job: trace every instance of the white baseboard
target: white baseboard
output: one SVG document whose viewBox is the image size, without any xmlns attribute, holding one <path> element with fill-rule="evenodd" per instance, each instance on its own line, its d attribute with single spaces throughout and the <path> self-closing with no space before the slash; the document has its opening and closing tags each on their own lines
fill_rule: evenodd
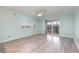
<svg viewBox="0 0 79 59">
<path fill-rule="evenodd" d="M 73 40 L 73 37 L 61 35 L 58 36 L 63 37 L 72 38 Z"/>
<path fill-rule="evenodd" d="M 11 39 L 0 41 L 0 43 L 4 43 L 10 41 L 19 39 L 25 37 L 31 36 L 36 34 L 40 34 L 39 33 L 35 33 L 33 34 L 27 35 L 15 38 L 11 38 Z"/>
<path fill-rule="evenodd" d="M 74 41 L 77 47 L 77 48 L 79 52 L 79 46 L 78 42 L 74 39 Z"/>
</svg>

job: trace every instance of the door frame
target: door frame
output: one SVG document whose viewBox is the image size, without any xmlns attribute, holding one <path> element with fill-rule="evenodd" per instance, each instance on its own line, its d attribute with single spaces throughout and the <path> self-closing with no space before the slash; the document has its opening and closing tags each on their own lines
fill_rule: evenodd
<svg viewBox="0 0 79 59">
<path fill-rule="evenodd" d="M 49 20 L 45 20 L 45 34 L 47 34 L 47 21 Z"/>
<path fill-rule="evenodd" d="M 47 22 L 59 21 L 60 22 L 59 19 L 55 19 L 55 20 L 45 20 L 45 34 L 47 34 Z M 60 31 L 60 26 L 59 26 L 59 31 Z M 61 25 L 59 24 L 59 25 Z M 53 29 L 53 28 L 52 28 Z M 52 30 L 53 31 L 53 30 Z"/>
</svg>

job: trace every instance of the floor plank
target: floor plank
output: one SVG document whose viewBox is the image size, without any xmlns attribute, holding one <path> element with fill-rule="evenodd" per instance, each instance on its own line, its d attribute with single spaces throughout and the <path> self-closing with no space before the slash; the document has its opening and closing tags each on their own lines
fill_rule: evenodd
<svg viewBox="0 0 79 59">
<path fill-rule="evenodd" d="M 28 37 L 23 38 L 11 41 L 4 43 L 3 42 L 3 47 L 6 53 L 77 53 L 78 51 L 76 46 L 73 40 L 74 39 L 62 37 L 56 36 L 50 34 L 46 35 L 42 34 L 38 34 L 36 35 L 35 35 Z M 3 49 L 2 50 L 3 52 Z"/>
</svg>

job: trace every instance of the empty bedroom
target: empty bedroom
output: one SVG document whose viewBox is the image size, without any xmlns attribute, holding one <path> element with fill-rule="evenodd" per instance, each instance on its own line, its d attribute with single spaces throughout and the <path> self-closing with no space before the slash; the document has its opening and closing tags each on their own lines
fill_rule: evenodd
<svg viewBox="0 0 79 59">
<path fill-rule="evenodd" d="M 0 6 L 0 53 L 78 53 L 79 51 L 79 25 L 78 27 L 79 23 L 79 7 L 73 6 Z"/>
</svg>

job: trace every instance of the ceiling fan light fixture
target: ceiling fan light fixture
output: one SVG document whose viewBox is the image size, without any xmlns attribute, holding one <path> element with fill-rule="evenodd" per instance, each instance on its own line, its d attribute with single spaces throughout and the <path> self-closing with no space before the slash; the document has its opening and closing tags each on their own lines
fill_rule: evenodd
<svg viewBox="0 0 79 59">
<path fill-rule="evenodd" d="M 41 12 L 39 15 L 38 13 L 38 16 L 42 16 Z"/>
</svg>

